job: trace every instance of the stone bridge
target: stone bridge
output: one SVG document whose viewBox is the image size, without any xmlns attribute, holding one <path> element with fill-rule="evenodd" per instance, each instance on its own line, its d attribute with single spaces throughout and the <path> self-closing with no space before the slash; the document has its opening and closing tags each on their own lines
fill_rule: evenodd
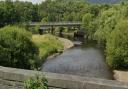
<svg viewBox="0 0 128 89">
<path fill-rule="evenodd" d="M 28 70 L 19 69 L 3 67 L 0 67 L 0 89 L 24 89 L 23 84 L 23 83 L 26 79 L 30 77 L 34 77 L 36 74 L 40 74 L 40 75 L 44 74 L 46 77 L 48 81 L 48 83 L 49 89 L 128 89 L 128 83 L 119 82 L 114 80 L 108 80 L 95 78 L 83 77 L 71 75 L 60 74 L 52 73 L 45 73 L 47 72 L 43 73 L 38 71 Z"/>
</svg>

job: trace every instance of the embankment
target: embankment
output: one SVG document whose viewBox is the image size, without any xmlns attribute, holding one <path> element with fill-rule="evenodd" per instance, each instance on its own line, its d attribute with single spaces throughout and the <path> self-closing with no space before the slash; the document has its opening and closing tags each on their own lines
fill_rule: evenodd
<svg viewBox="0 0 128 89">
<path fill-rule="evenodd" d="M 50 58 L 52 54 L 52 56 L 55 55 L 56 55 L 56 52 L 58 54 L 64 51 L 65 50 L 70 48 L 74 46 L 74 44 L 69 40 L 64 38 L 60 38 L 52 35 L 46 34 L 44 35 L 33 35 L 32 39 L 35 44 L 39 47 L 39 55 L 40 59 L 44 60 L 48 57 L 50 56 Z"/>
<path fill-rule="evenodd" d="M 56 57 L 54 56 L 57 56 L 64 51 L 73 47 L 74 45 L 75 44 L 71 41 L 65 38 L 57 37 L 56 36 L 56 40 L 59 40 L 57 41 L 63 45 L 63 48 L 59 49 L 58 48 L 58 52 L 54 52 L 46 57 L 49 59 L 50 58 Z M 58 43 L 58 45 L 59 45 L 59 44 Z"/>
</svg>

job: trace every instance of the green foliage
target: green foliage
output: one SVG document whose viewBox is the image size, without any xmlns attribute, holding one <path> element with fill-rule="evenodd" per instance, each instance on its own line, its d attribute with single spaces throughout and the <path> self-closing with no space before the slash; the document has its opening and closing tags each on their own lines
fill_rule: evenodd
<svg viewBox="0 0 128 89">
<path fill-rule="evenodd" d="M 88 2 L 95 3 L 106 3 L 111 4 L 118 3 L 122 1 L 125 1 L 123 0 L 87 0 Z"/>
<path fill-rule="evenodd" d="M 112 30 L 113 32 L 113 28 L 114 29 L 116 24 L 117 24 L 117 18 L 118 18 L 119 21 L 120 17 L 119 19 L 118 17 L 120 16 L 116 16 L 119 14 L 118 11 L 114 10 L 116 9 L 110 8 L 112 9 L 109 9 L 105 11 L 101 12 L 101 15 L 99 19 L 99 26 L 95 34 L 95 37 L 100 41 L 106 41 L 107 37 L 109 37 L 109 36 L 111 32 Z"/>
<path fill-rule="evenodd" d="M 83 17 L 83 24 L 82 29 L 86 31 L 86 35 L 90 38 L 90 37 L 97 40 L 97 41 L 101 41 L 105 43 L 106 45 L 106 60 L 108 64 L 110 67 L 119 69 L 122 68 L 127 69 L 128 67 L 128 59 L 127 54 L 128 56 L 127 47 L 128 43 L 127 36 L 128 36 L 127 31 L 128 21 L 125 21 L 123 23 L 124 18 L 126 20 L 128 19 L 128 4 L 127 2 L 123 2 L 122 4 L 109 5 L 105 4 L 106 5 L 101 5 L 99 10 L 99 14 L 93 14 L 98 11 L 96 7 L 97 6 L 89 7 L 91 8 L 95 8 L 92 10 L 90 9 L 90 12 L 85 14 Z M 94 13 L 93 11 L 94 9 L 95 11 Z"/>
<path fill-rule="evenodd" d="M 110 35 L 110 36 L 107 41 L 106 48 L 107 56 L 106 60 L 107 58 L 107 63 L 108 63 L 110 67 L 119 69 L 122 68 L 128 68 L 128 21 L 119 21 L 119 22 L 116 26 L 116 27 L 112 32 Z"/>
<path fill-rule="evenodd" d="M 44 23 L 48 22 L 48 18 L 44 18 L 40 21 L 43 23 Z"/>
<path fill-rule="evenodd" d="M 88 13 L 84 15 L 83 18 L 84 27 L 87 29 L 90 29 L 91 28 L 90 23 L 92 22 L 93 16 L 92 14 Z"/>
<path fill-rule="evenodd" d="M 109 7 L 107 6 L 107 9 L 105 9 L 103 8 L 106 7 L 106 5 L 104 6 L 104 5 L 102 6 L 103 10 L 102 8 L 100 14 L 98 17 L 98 19 L 99 19 L 97 23 L 98 23 L 97 29 L 94 35 L 95 35 L 95 38 L 99 41 L 104 41 L 104 43 L 107 39 L 107 37 L 109 37 L 111 33 L 115 28 L 116 24 L 122 19 L 127 19 L 128 17 L 127 12 L 128 14 L 128 9 L 127 11 L 128 6 L 126 5 L 128 5 L 126 2 L 124 5 L 120 4 L 114 5 L 109 6 Z"/>
<path fill-rule="evenodd" d="M 0 27 L 2 27 L 9 24 L 14 24 L 24 22 L 37 22 L 41 21 L 44 22 L 48 22 L 55 21 L 53 22 L 60 21 L 82 21 L 82 17 L 83 17 L 85 13 L 90 13 L 96 16 L 99 14 L 99 5 L 91 5 L 86 2 L 83 0 L 51 0 L 47 0 L 38 5 L 32 4 L 31 2 L 13 1 L 13 2 L 10 0 L 6 0 L 4 1 L 0 1 Z"/>
<path fill-rule="evenodd" d="M 35 22 L 40 20 L 40 17 L 38 11 L 38 5 L 34 5 L 30 2 L 26 2 L 16 1 L 17 2 L 13 2 L 13 5 L 17 13 L 19 18 L 19 22 L 29 22 L 30 21 Z M 12 12 L 12 14 L 13 14 L 13 13 Z"/>
<path fill-rule="evenodd" d="M 32 78 L 32 76 L 30 79 L 26 80 L 24 84 L 25 88 L 26 89 L 48 89 L 48 87 L 47 83 L 48 83 L 46 78 L 44 76 L 36 75 L 36 76 Z"/>
<path fill-rule="evenodd" d="M 83 25 L 82 26 L 82 30 L 83 28 L 86 33 L 87 38 L 92 39 L 93 39 L 93 34 L 94 34 L 96 29 L 95 28 L 95 23 L 94 16 L 92 14 L 88 13 L 84 15 L 82 21 Z"/>
<path fill-rule="evenodd" d="M 35 66 L 35 60 L 38 59 L 38 49 L 34 43 L 33 43 L 31 39 L 32 35 L 32 34 L 26 31 L 25 29 L 16 27 L 17 26 L 7 26 L 1 29 L 0 30 L 0 65 L 10 67 L 22 68 L 29 69 L 33 69 Z"/>
<path fill-rule="evenodd" d="M 38 25 L 33 27 L 28 27 L 27 31 L 31 32 L 33 34 L 39 34 L 40 25 L 39 27 Z"/>
<path fill-rule="evenodd" d="M 81 21 L 83 16 L 87 11 L 88 13 L 87 8 L 88 10 L 88 5 L 85 1 L 84 3 L 82 0 L 77 1 L 79 0 L 46 0 L 46 1 L 40 4 L 39 7 L 40 14 L 43 21 L 45 21 L 45 20 L 49 22 L 54 21 L 54 22 L 61 21 Z"/>
<path fill-rule="evenodd" d="M 24 22 L 35 21 L 33 22 L 38 21 L 39 21 L 40 17 L 38 11 L 38 6 L 36 5 L 31 4 L 33 3 L 27 2 L 23 2 L 17 1 L 13 2 L 12 0 L 7 0 L 3 1 L 0 1 L 0 27 L 4 27 L 3 26 L 11 24 L 11 25 L 14 24 Z"/>
<path fill-rule="evenodd" d="M 47 35 L 33 35 L 33 42 L 39 47 L 39 51 L 40 51 L 39 55 L 42 60 L 47 59 L 45 58 L 51 55 L 51 54 L 56 53 L 62 50 L 63 50 L 63 46 L 59 39 L 57 39 L 59 38 L 51 35 L 45 34 Z"/>
<path fill-rule="evenodd" d="M 99 17 L 98 17 L 100 13 L 100 11 L 103 9 L 99 8 L 102 6 L 98 5 L 92 5 L 94 4 L 90 5 L 87 7 L 87 11 L 84 15 L 82 19 L 82 22 L 83 24 L 81 28 L 83 29 L 81 30 L 84 30 L 86 34 L 86 38 L 89 39 L 96 39 L 94 38 L 94 34 L 97 30 L 98 26 L 98 21 Z"/>
</svg>

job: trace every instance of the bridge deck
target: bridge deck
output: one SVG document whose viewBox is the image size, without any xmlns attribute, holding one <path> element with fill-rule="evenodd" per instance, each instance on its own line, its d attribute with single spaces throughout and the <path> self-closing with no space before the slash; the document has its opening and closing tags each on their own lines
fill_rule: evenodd
<svg viewBox="0 0 128 89">
<path fill-rule="evenodd" d="M 44 27 L 51 26 L 78 26 L 82 25 L 82 22 L 53 22 L 41 23 L 37 22 L 33 22 L 28 24 L 31 26 L 46 26 Z"/>
</svg>

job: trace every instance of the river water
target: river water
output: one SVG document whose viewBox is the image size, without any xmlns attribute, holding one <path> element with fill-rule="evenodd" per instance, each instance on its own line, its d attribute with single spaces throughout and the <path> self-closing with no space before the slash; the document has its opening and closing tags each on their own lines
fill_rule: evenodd
<svg viewBox="0 0 128 89">
<path fill-rule="evenodd" d="M 93 43 L 91 42 L 86 43 L 88 44 L 79 45 L 81 46 L 76 46 L 72 48 L 67 50 L 60 55 L 56 57 L 50 59 L 46 59 L 48 60 L 42 65 L 42 71 L 47 72 L 57 73 L 66 74 L 78 75 L 80 76 L 91 77 L 107 79 L 112 79 L 112 73 L 106 64 L 105 61 L 104 53 L 101 47 L 95 43 L 93 41 Z"/>
</svg>

